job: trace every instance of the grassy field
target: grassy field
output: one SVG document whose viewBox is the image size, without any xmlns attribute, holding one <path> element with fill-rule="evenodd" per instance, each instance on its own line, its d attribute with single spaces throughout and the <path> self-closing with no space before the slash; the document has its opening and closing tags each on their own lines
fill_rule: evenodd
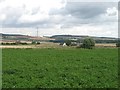
<svg viewBox="0 0 120 90">
<path fill-rule="evenodd" d="M 55 48 L 37 49 L 33 48 L 35 49 L 3 49 L 2 53 L 3 77 L 3 86 L 1 87 L 6 88 L 52 88 L 64 88 L 62 87 L 71 88 L 75 87 L 78 88 L 117 88 L 118 86 L 118 81 L 117 83 L 118 77 L 118 52 L 117 48 L 98 48 L 91 50 L 84 49 L 70 48 Z"/>
</svg>

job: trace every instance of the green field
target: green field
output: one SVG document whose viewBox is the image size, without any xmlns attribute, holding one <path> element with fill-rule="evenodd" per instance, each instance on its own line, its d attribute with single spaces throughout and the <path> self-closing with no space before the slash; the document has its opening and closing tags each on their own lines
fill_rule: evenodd
<svg viewBox="0 0 120 90">
<path fill-rule="evenodd" d="M 84 49 L 70 48 L 60 48 L 56 49 L 52 48 L 44 49 L 3 49 L 2 54 L 3 76 L 3 80 L 2 87 L 5 88 L 64 88 L 62 87 L 70 88 L 74 88 L 72 87 L 79 88 L 117 88 L 118 86 L 118 52 L 117 48 L 98 48 L 91 50 Z"/>
</svg>

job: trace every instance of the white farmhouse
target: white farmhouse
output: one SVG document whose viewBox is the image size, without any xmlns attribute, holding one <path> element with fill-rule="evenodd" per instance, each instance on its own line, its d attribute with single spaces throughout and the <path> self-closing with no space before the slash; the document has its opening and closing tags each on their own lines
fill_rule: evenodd
<svg viewBox="0 0 120 90">
<path fill-rule="evenodd" d="M 63 43 L 63 46 L 67 46 L 66 43 Z"/>
</svg>

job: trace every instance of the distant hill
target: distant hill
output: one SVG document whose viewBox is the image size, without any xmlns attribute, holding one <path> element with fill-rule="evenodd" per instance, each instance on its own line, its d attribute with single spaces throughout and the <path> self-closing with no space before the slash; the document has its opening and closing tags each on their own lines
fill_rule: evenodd
<svg viewBox="0 0 120 90">
<path fill-rule="evenodd" d="M 0 36 L 25 36 L 27 35 L 15 34 L 4 34 L 0 33 Z"/>
<path fill-rule="evenodd" d="M 72 38 L 77 39 L 89 37 L 96 39 L 110 39 L 114 40 L 118 38 L 108 37 L 98 37 L 92 36 L 80 35 L 53 35 L 55 36 L 51 36 L 50 38 L 61 39 L 69 39 L 67 38 L 72 39 L 74 39 Z"/>
<path fill-rule="evenodd" d="M 73 38 L 82 38 L 87 37 L 89 36 L 84 36 L 72 35 L 55 35 L 50 38 L 62 39 Z"/>
<path fill-rule="evenodd" d="M 45 41 L 49 42 L 47 41 L 59 43 L 66 41 L 64 40 L 73 40 L 74 41 L 81 40 L 81 41 L 87 37 L 89 37 L 93 38 L 96 42 L 97 43 L 116 43 L 118 39 L 119 38 L 105 37 L 97 37 L 93 36 L 81 35 L 56 35 L 49 37 L 44 37 L 46 36 L 42 37 L 38 37 L 25 35 L 17 34 L 4 34 L 0 33 L 0 37 L 1 35 L 0 39 L 1 37 L 2 41 L 6 41 L 6 40 L 10 41 L 8 40 L 12 41 L 10 40 L 14 41 L 18 40 L 23 41 L 31 41 L 36 40 L 41 41 Z"/>
<path fill-rule="evenodd" d="M 44 37 L 38 37 L 25 35 L 17 34 L 4 34 L 0 33 L 1 39 L 4 40 L 15 40 L 13 41 L 17 40 L 26 41 L 30 41 L 37 40 L 42 41 L 45 40 L 43 41 L 50 40 L 54 40 L 52 38 Z"/>
<path fill-rule="evenodd" d="M 81 35 L 56 35 L 49 37 L 52 38 L 56 39 L 56 43 L 58 41 L 62 42 L 62 41 L 70 39 L 68 40 L 82 40 L 86 38 L 86 37 L 90 37 L 94 39 L 96 42 L 101 43 L 115 43 L 118 39 L 119 38 L 107 37 L 97 37 L 93 36 Z"/>
</svg>

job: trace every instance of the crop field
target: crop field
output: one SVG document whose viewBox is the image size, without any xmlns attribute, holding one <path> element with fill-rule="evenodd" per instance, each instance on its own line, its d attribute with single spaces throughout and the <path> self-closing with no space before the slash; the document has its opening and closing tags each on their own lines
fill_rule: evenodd
<svg viewBox="0 0 120 90">
<path fill-rule="evenodd" d="M 27 48 L 28 49 L 23 48 L 25 49 L 3 49 L 2 52 L 2 68 L 3 72 L 2 77 L 2 87 L 5 88 L 117 88 L 118 86 L 118 52 L 117 48 L 96 48 L 92 50 L 85 49 L 71 48 L 35 48 L 31 49 Z"/>
</svg>

